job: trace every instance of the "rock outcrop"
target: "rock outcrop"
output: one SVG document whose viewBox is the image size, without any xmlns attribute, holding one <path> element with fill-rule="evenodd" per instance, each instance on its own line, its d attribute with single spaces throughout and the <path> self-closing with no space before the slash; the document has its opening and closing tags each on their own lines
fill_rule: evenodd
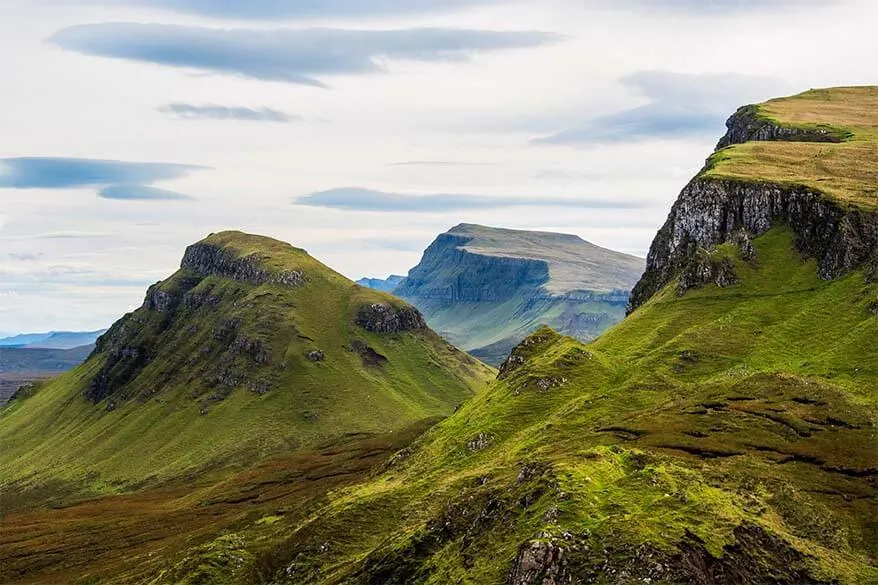
<svg viewBox="0 0 878 585">
<path fill-rule="evenodd" d="M 874 260 L 878 252 L 878 214 L 854 208 L 848 209 L 820 193 L 805 187 L 697 177 L 686 186 L 673 206 L 668 219 L 655 238 L 648 254 L 646 271 L 632 292 L 629 304 L 629 313 L 640 306 L 677 276 L 699 249 L 707 249 L 737 238 L 742 230 L 752 236 L 761 235 L 776 225 L 788 225 L 795 235 L 797 248 L 804 256 L 817 258 L 820 276 L 825 279 L 834 278 Z"/>
<path fill-rule="evenodd" d="M 733 145 L 753 141 L 796 141 L 837 143 L 846 140 L 850 135 L 846 132 L 829 127 L 800 128 L 781 125 L 760 114 L 757 106 L 749 105 L 738 109 L 726 122 L 727 132 L 719 141 L 717 145 L 717 150 Z"/>
<path fill-rule="evenodd" d="M 258 286 L 266 284 L 276 284 L 288 287 L 294 287 L 301 286 L 305 281 L 305 276 L 301 271 L 289 270 L 273 271 L 263 268 L 260 264 L 261 257 L 257 254 L 238 256 L 233 252 L 226 248 L 204 242 L 200 242 L 187 247 L 180 267 L 202 276 L 219 276 Z"/>
<path fill-rule="evenodd" d="M 385 334 L 426 329 L 427 325 L 421 313 L 416 309 L 408 305 L 396 305 L 389 303 L 372 303 L 361 307 L 358 311 L 355 320 L 356 324 L 371 332 Z"/>
</svg>

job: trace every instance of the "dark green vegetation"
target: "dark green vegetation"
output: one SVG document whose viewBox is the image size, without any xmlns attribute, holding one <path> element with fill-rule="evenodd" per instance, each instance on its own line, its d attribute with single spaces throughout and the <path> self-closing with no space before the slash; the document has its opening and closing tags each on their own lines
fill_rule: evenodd
<svg viewBox="0 0 878 585">
<path fill-rule="evenodd" d="M 541 325 L 548 325 L 566 334 L 585 340 L 591 340 L 623 317 L 629 291 L 643 271 L 643 261 L 635 257 L 601 248 L 572 235 L 493 228 L 462 223 L 441 235 L 425 251 L 422 260 L 393 291 L 422 310 L 431 326 L 455 344 L 488 363 L 499 365 L 515 345 Z"/>
<path fill-rule="evenodd" d="M 495 382 L 437 424 L 387 458 L 387 437 L 363 438 L 382 443 L 371 473 L 354 464 L 370 450 L 355 443 L 300 453 L 295 461 L 257 466 L 234 476 L 205 474 L 153 489 L 69 505 L 46 473 L 42 499 L 55 500 L 60 509 L 34 508 L 4 518 L 0 564 L 15 568 L 8 581 L 102 583 L 334 584 L 623 585 L 878 585 L 878 308 L 876 212 L 803 186 L 700 177 L 685 189 L 655 241 L 630 316 L 589 345 L 543 327 L 525 339 L 505 361 Z M 4 411 L 23 414 L 43 390 Z M 347 478 L 324 484 L 333 472 L 313 466 L 321 460 Z M 355 321 L 388 323 L 381 315 L 355 313 Z M 10 504 L 21 509 L 36 497 L 26 492 Z M 93 534 L 117 536 L 111 548 Z M 404 310 L 394 323 L 413 323 Z M 320 493 L 306 490 L 308 476 Z M 67 541 L 84 543 L 71 551 Z"/>
<path fill-rule="evenodd" d="M 188 248 L 179 272 L 150 288 L 142 307 L 121 319 L 100 339 L 89 361 L 24 400 L 14 400 L 0 415 L 0 477 L 8 489 L 39 492 L 45 481 L 65 481 L 71 491 L 114 491 L 134 484 L 159 484 L 184 475 L 244 465 L 273 454 L 298 450 L 348 433 L 383 432 L 431 417 L 445 415 L 479 388 L 492 372 L 427 329 L 416 310 L 387 295 L 357 286 L 298 249 L 275 240 L 225 231 Z"/>
</svg>

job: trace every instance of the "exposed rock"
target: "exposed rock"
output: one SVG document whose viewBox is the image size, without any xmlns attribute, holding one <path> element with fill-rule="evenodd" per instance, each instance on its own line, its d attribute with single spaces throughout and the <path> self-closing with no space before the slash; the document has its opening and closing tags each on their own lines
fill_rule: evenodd
<svg viewBox="0 0 878 585">
<path fill-rule="evenodd" d="M 233 354 L 238 355 L 247 355 L 255 364 L 263 365 L 271 363 L 272 359 L 271 349 L 268 343 L 259 339 L 252 340 L 242 336 L 238 336 L 230 347 Z"/>
<path fill-rule="evenodd" d="M 401 305 L 397 306 L 389 303 L 372 303 L 361 307 L 358 311 L 354 322 L 368 331 L 383 334 L 426 329 L 427 326 L 420 312 L 416 309 L 408 305 Z"/>
<path fill-rule="evenodd" d="M 720 140 L 717 145 L 717 150 L 733 145 L 753 141 L 797 141 L 838 143 L 844 141 L 850 137 L 849 133 L 829 127 L 799 128 L 780 125 L 773 121 L 759 114 L 758 106 L 750 105 L 739 108 L 726 122 L 727 132 Z"/>
<path fill-rule="evenodd" d="M 492 436 L 482 432 L 477 435 L 470 440 L 467 444 L 468 449 L 473 452 L 476 452 L 484 449 L 488 447 L 492 444 L 493 440 Z"/>
<path fill-rule="evenodd" d="M 681 272 L 677 292 L 678 296 L 683 296 L 687 290 L 693 289 L 712 284 L 722 288 L 728 287 L 738 282 L 738 278 L 733 264 L 729 258 L 715 259 L 707 251 L 699 250 L 692 257 Z"/>
<path fill-rule="evenodd" d="M 739 257 L 746 262 L 753 262 L 758 258 L 750 236 L 743 228 L 732 235 L 731 241 L 738 247 L 739 253 Z"/>
<path fill-rule="evenodd" d="M 144 302 L 144 307 L 150 310 L 154 310 L 162 312 L 168 312 L 177 305 L 180 299 L 178 295 L 160 289 L 160 284 L 155 284 L 148 289 Z"/>
<path fill-rule="evenodd" d="M 543 328 L 527 337 L 514 347 L 508 357 L 501 365 L 499 369 L 498 379 L 502 380 L 509 377 L 526 363 L 528 357 L 532 354 L 537 351 L 539 347 L 558 338 L 558 334 L 548 328 Z"/>
<path fill-rule="evenodd" d="M 506 585 L 571 585 L 573 581 L 567 569 L 564 549 L 552 542 L 535 541 L 526 544 L 520 549 L 506 580 Z"/>
<path fill-rule="evenodd" d="M 262 268 L 260 262 L 263 257 L 257 254 L 240 257 L 236 256 L 232 250 L 211 244 L 200 242 L 187 247 L 180 268 L 191 271 L 202 276 L 219 276 L 258 286 L 268 284 L 275 284 L 291 288 L 302 286 L 305 282 L 305 275 L 300 271 L 273 271 Z"/>
<path fill-rule="evenodd" d="M 188 292 L 183 298 L 183 303 L 186 308 L 194 310 L 204 307 L 215 307 L 219 305 L 220 301 L 220 297 L 209 295 L 210 294 Z"/>
<path fill-rule="evenodd" d="M 322 351 L 316 350 L 311 350 L 306 355 L 307 359 L 313 362 L 319 362 L 324 361 L 325 355 Z"/>
<path fill-rule="evenodd" d="M 846 209 L 819 193 L 804 187 L 701 178 L 696 178 L 687 185 L 674 205 L 666 222 L 654 240 L 647 258 L 647 269 L 639 283 L 633 289 L 628 312 L 638 307 L 675 278 L 699 249 L 708 249 L 733 239 L 742 230 L 757 236 L 780 224 L 788 225 L 794 233 L 797 248 L 804 255 L 818 259 L 820 276 L 825 279 L 834 278 L 873 260 L 878 252 L 878 214 L 856 209 Z"/>
</svg>

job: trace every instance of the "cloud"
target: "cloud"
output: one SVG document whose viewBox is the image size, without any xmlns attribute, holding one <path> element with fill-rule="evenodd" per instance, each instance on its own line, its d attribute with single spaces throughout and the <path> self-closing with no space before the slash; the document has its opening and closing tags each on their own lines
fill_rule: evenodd
<svg viewBox="0 0 878 585">
<path fill-rule="evenodd" d="M 560 37 L 549 33 L 430 28 L 391 30 L 349 30 L 325 28 L 260 30 L 254 29 L 223 29 L 159 24 L 101 23 L 64 28 L 51 37 L 50 41 L 65 49 L 85 54 L 271 81 L 325 87 L 325 83 L 315 76 L 345 74 L 365 74 L 383 71 L 386 60 L 409 60 L 427 62 L 467 61 L 477 52 L 540 46 L 557 41 Z"/>
<path fill-rule="evenodd" d="M 260 108 L 238 107 L 233 107 L 218 105 L 198 105 L 182 103 L 173 103 L 158 107 L 158 111 L 180 118 L 190 120 L 223 120 L 256 121 L 282 123 L 304 120 L 299 116 L 294 116 L 275 109 L 264 107 Z"/>
<path fill-rule="evenodd" d="M 188 200 L 193 199 L 189 196 L 168 190 L 145 185 L 129 184 L 131 185 L 113 185 L 105 187 L 99 190 L 98 196 L 106 199 L 125 200 Z"/>
<path fill-rule="evenodd" d="M 614 8 L 626 10 L 633 8 L 655 11 L 660 10 L 681 13 L 706 13 L 711 14 L 752 11 L 759 11 L 790 8 L 801 9 L 821 5 L 831 4 L 839 0 L 615 0 Z M 590 3 L 601 6 L 599 2 L 593 1 Z"/>
<path fill-rule="evenodd" d="M 404 161 L 392 163 L 388 166 L 397 167 L 415 166 L 430 167 L 474 167 L 495 166 L 497 163 L 485 162 L 468 162 L 446 161 L 433 161 L 426 160 L 422 161 Z"/>
<path fill-rule="evenodd" d="M 343 210 L 364 211 L 426 213 L 516 207 L 552 207 L 610 209 L 637 209 L 644 206 L 641 202 L 618 200 L 604 200 L 584 198 L 532 197 L 498 197 L 458 194 L 434 194 L 414 195 L 385 192 L 356 187 L 344 187 L 309 194 L 295 199 L 294 204 Z"/>
<path fill-rule="evenodd" d="M 99 196 L 112 199 L 189 199 L 184 195 L 149 186 L 152 182 L 178 178 L 203 167 L 182 164 L 131 162 L 112 160 L 50 157 L 21 157 L 0 159 L 0 188 L 27 189 L 50 189 L 97 188 Z"/>
<path fill-rule="evenodd" d="M 736 74 L 684 74 L 662 71 L 643 71 L 622 78 L 619 83 L 649 100 L 645 105 L 594 118 L 581 125 L 532 141 L 537 144 L 599 144 L 633 142 L 649 139 L 672 139 L 721 135 L 725 119 L 740 105 L 749 101 L 758 101 L 778 90 L 778 82 L 770 79 Z"/>
<path fill-rule="evenodd" d="M 245 0 L 128 0 L 127 4 L 169 9 L 180 12 L 198 14 L 203 16 L 242 19 L 307 18 L 359 17 L 402 15 L 442 12 L 482 5 L 499 4 L 500 0 Z"/>
</svg>

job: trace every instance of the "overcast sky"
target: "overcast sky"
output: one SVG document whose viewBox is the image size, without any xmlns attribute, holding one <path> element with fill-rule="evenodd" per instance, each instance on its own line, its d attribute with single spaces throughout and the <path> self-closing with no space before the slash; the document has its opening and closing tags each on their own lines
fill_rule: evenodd
<svg viewBox="0 0 878 585">
<path fill-rule="evenodd" d="M 737 106 L 814 87 L 876 83 L 878 2 L 865 0 L 248 0 L 0 0 L 0 53 L 4 54 L 0 88 L 0 333 L 105 327 L 141 303 L 146 286 L 174 272 L 185 246 L 216 230 L 237 229 L 270 235 L 295 244 L 351 278 L 407 272 L 435 235 L 461 222 L 574 233 L 599 245 L 643 256 L 679 190 L 699 168 L 724 130 L 723 122 Z"/>
</svg>

